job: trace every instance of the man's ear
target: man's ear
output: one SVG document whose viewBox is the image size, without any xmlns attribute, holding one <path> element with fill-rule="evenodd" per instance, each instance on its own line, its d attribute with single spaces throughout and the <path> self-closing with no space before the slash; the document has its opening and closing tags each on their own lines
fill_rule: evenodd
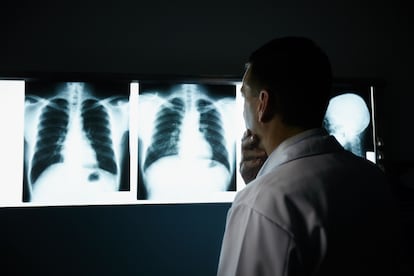
<svg viewBox="0 0 414 276">
<path fill-rule="evenodd" d="M 274 112 L 272 109 L 272 105 L 270 101 L 270 95 L 268 91 L 266 90 L 261 90 L 259 94 L 258 116 L 258 118 L 259 122 L 264 123 L 269 121 L 272 117 Z"/>
</svg>

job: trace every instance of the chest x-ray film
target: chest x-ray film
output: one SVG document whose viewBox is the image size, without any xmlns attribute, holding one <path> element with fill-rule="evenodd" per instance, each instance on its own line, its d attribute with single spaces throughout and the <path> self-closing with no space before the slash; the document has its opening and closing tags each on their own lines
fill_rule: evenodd
<svg viewBox="0 0 414 276">
<path fill-rule="evenodd" d="M 346 149 L 357 155 L 376 163 L 375 144 L 374 138 L 375 136 L 374 88 L 368 86 L 357 89 L 341 89 L 337 88 L 333 94 L 330 100 L 324 120 L 324 126 L 330 134 L 334 135 L 341 145 Z"/>
<path fill-rule="evenodd" d="M 129 119 L 128 112 L 129 84 L 123 83 L 58 82 L 26 81 L 24 112 L 24 153 L 23 200 L 27 202 L 56 203 L 72 203 L 81 202 L 86 203 L 113 197 L 118 193 L 129 190 Z"/>
<path fill-rule="evenodd" d="M 138 168 L 138 198 L 143 199 L 161 201 L 198 201 L 218 199 L 221 193 L 236 191 L 236 155 L 235 150 L 236 144 L 235 129 L 236 121 L 242 118 L 236 118 L 235 106 L 236 86 L 223 84 L 161 83 L 140 83 L 138 102 Z"/>
</svg>

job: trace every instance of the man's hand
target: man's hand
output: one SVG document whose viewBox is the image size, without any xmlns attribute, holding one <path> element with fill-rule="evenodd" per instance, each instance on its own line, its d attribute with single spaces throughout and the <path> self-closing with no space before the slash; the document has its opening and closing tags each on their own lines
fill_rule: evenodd
<svg viewBox="0 0 414 276">
<path fill-rule="evenodd" d="M 246 130 L 243 135 L 242 139 L 241 148 L 241 157 L 240 168 L 239 168 L 241 175 L 245 182 L 247 184 L 256 178 L 257 174 L 265 161 L 267 159 L 267 155 L 263 148 L 260 147 L 260 141 L 258 137 L 249 130 Z"/>
</svg>

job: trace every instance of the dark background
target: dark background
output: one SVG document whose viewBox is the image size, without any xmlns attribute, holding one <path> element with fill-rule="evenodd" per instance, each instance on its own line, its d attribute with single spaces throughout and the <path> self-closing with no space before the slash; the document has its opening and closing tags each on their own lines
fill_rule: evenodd
<svg viewBox="0 0 414 276">
<path fill-rule="evenodd" d="M 411 122 L 414 110 L 411 106 L 414 98 L 412 91 L 413 37 L 413 19 L 407 6 L 409 2 L 377 0 L 317 1 L 296 0 L 288 1 L 262 0 L 248 1 L 224 0 L 196 1 L 192 0 L 162 1 L 7 1 L 0 3 L 0 77 L 28 73 L 72 72 L 85 73 L 204 75 L 241 75 L 248 54 L 265 42 L 277 36 L 298 35 L 310 37 L 326 50 L 331 59 L 335 77 L 342 78 L 381 79 L 385 84 L 382 104 L 377 108 L 381 111 L 386 169 L 394 179 L 399 197 L 404 229 L 404 249 L 401 259 L 401 274 L 410 275 L 412 216 L 412 174 L 414 149 L 411 145 L 413 131 Z M 215 275 L 228 204 L 202 204 L 198 205 L 167 205 L 55 207 L 51 208 L 0 208 L 0 275 Z"/>
</svg>

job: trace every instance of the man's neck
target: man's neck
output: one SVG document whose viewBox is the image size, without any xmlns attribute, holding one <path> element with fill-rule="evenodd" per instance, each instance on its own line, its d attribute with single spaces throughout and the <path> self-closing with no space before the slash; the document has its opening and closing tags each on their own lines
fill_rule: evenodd
<svg viewBox="0 0 414 276">
<path fill-rule="evenodd" d="M 261 138 L 262 143 L 267 155 L 270 155 L 281 143 L 287 139 L 307 130 L 301 127 L 291 126 L 285 124 L 278 118 L 277 118 L 265 124 L 263 134 Z"/>
</svg>

